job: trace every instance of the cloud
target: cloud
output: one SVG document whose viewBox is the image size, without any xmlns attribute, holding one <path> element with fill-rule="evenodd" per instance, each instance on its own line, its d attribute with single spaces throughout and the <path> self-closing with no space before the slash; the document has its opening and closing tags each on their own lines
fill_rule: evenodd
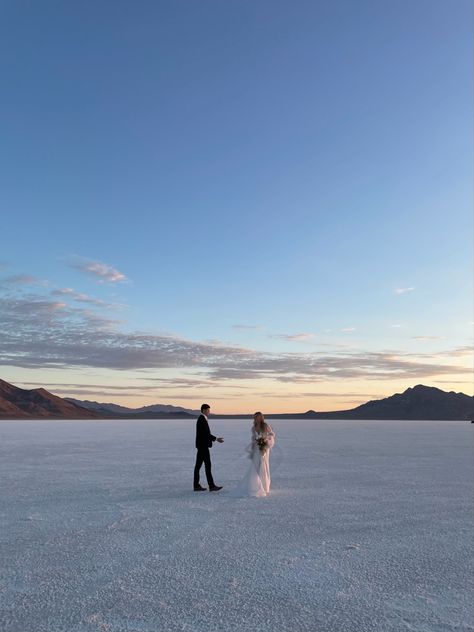
<svg viewBox="0 0 474 632">
<path fill-rule="evenodd" d="M 345 327 L 347 328 L 343 328 L 342 327 L 341 332 L 352 332 L 356 330 L 356 328 L 354 327 Z"/>
<path fill-rule="evenodd" d="M 49 383 L 30 381 L 14 382 L 22 388 L 28 389 L 43 387 L 55 394 L 66 396 L 76 396 L 87 400 L 101 398 L 103 403 L 105 397 L 114 399 L 122 397 L 139 396 L 148 397 L 152 396 L 162 400 L 173 396 L 173 399 L 192 399 L 201 398 L 203 389 L 215 388 L 219 382 L 208 380 L 196 380 L 192 382 L 185 380 L 162 379 L 160 383 L 150 384 L 127 384 L 119 385 L 101 384 Z M 231 390 L 242 388 L 233 386 L 224 397 L 216 397 L 213 392 L 213 399 L 221 399 L 233 397 Z M 181 390 L 185 389 L 184 394 L 173 392 L 177 389 Z M 189 391 L 199 388 L 199 393 Z M 168 391 L 173 391 L 171 396 Z"/>
<path fill-rule="evenodd" d="M 42 341 L 38 340 L 38 344 L 55 344 L 65 336 L 74 336 L 78 342 L 91 331 L 97 333 L 116 325 L 118 321 L 103 317 L 87 309 L 70 307 L 65 302 L 52 300 L 41 296 L 28 294 L 20 297 L 6 297 L 0 298 L 0 341 L 23 341 L 35 337 L 44 339 Z"/>
<path fill-rule="evenodd" d="M 448 380 L 442 379 L 444 380 L 438 379 L 436 379 L 432 381 L 436 383 L 451 384 L 468 384 L 472 385 L 472 380 Z"/>
<path fill-rule="evenodd" d="M 235 324 L 231 326 L 233 327 L 231 328 L 242 330 L 258 330 L 262 329 L 262 327 L 257 325 L 236 324 Z"/>
<path fill-rule="evenodd" d="M 70 389 L 85 390 L 91 392 L 97 389 L 106 389 L 112 391 L 131 391 L 135 390 L 142 391 L 146 391 L 148 390 L 155 391 L 159 388 L 155 385 L 132 385 L 128 384 L 124 385 L 96 384 L 59 383 L 51 383 L 51 382 L 47 384 L 47 389 L 56 389 L 60 388 L 65 389 Z M 16 384 L 22 384 L 23 386 L 34 387 L 38 386 L 45 387 L 45 382 L 23 381 L 25 382 L 16 382 Z"/>
<path fill-rule="evenodd" d="M 79 259 L 72 262 L 70 266 L 87 274 L 94 277 L 101 282 L 114 283 L 126 281 L 127 277 L 121 272 L 109 265 L 101 262 L 83 259 Z"/>
<path fill-rule="evenodd" d="M 56 296 L 66 296 L 76 301 L 95 305 L 97 306 L 101 306 L 105 305 L 104 301 L 89 296 L 85 294 L 80 293 L 71 288 L 60 288 L 62 289 L 57 289 L 51 292 L 51 295 Z"/>
<path fill-rule="evenodd" d="M 35 326 L 35 324 L 43 323 L 45 318 L 49 318 L 52 314 L 54 317 L 59 310 L 63 310 L 67 307 L 66 303 L 58 301 L 53 301 L 39 297 L 26 297 L 19 299 L 12 298 L 0 299 L 0 304 L 5 311 L 2 315 L 2 320 L 4 325 L 14 323 L 19 325 L 18 318 L 25 319 L 23 327 Z"/>
<path fill-rule="evenodd" d="M 403 287 L 399 288 L 395 288 L 394 292 L 399 295 L 411 292 L 415 290 L 415 287 Z"/>
<path fill-rule="evenodd" d="M 109 308 L 114 308 L 125 307 L 121 304 L 114 304 L 108 303 L 102 300 L 83 293 L 78 292 L 71 288 L 59 288 L 52 291 L 51 294 L 53 296 L 60 296 L 67 297 L 77 302 L 82 303 L 93 305 L 98 307 Z"/>
<path fill-rule="evenodd" d="M 48 300 L 41 296 L 29 295 L 17 298 L 0 297 L 0 364 L 22 367 L 60 368 L 67 367 L 102 368 L 120 370 L 153 370 L 160 369 L 196 372 L 182 383 L 183 390 L 190 388 L 194 380 L 210 380 L 210 387 L 220 382 L 264 379 L 287 383 L 311 383 L 336 379 L 357 378 L 380 380 L 422 378 L 452 374 L 469 374 L 465 367 L 448 364 L 449 357 L 420 354 L 416 356 L 394 352 L 368 352 L 346 349 L 311 352 L 294 352 L 288 353 L 260 351 L 229 344 L 213 344 L 185 339 L 177 336 L 123 331 L 116 320 L 104 317 L 84 308 L 67 306 L 64 302 Z"/>
<path fill-rule="evenodd" d="M 221 381 L 217 379 L 201 378 L 192 379 L 184 378 L 146 378 L 138 377 L 137 380 L 152 380 L 156 382 L 154 388 L 159 388 L 166 391 L 180 389 L 184 388 L 189 390 L 196 389 L 200 390 L 210 388 L 214 388 L 221 385 Z M 243 390 L 247 391 L 247 385 L 227 384 L 226 387 L 233 390 L 238 391 Z"/>
<path fill-rule="evenodd" d="M 323 347 L 328 347 L 334 349 L 346 349 L 351 348 L 352 345 L 351 345 L 347 343 L 338 343 L 332 342 L 326 343 L 322 342 L 318 342 L 318 346 Z"/>
<path fill-rule="evenodd" d="M 4 278 L 1 282 L 3 285 L 14 286 L 37 285 L 47 285 L 47 283 L 34 276 L 30 275 L 22 274 L 17 275 L 12 275 Z"/>
<path fill-rule="evenodd" d="M 47 386 L 46 389 L 54 394 L 65 397 L 71 397 L 76 396 L 83 400 L 89 400 L 93 397 L 94 399 L 101 398 L 103 403 L 114 403 L 112 402 L 104 402 L 104 398 L 111 398 L 115 399 L 121 397 L 130 397 L 130 392 L 125 391 L 115 391 L 108 389 L 102 389 L 92 386 L 88 388 L 71 388 L 53 387 Z M 149 393 L 141 391 L 142 392 L 133 392 L 134 396 L 139 395 L 149 396 Z"/>
<path fill-rule="evenodd" d="M 279 339 L 289 341 L 303 342 L 314 338 L 314 333 L 299 333 L 297 334 L 277 334 L 269 335 L 270 338 Z"/>
<path fill-rule="evenodd" d="M 258 396 L 272 398 L 292 399 L 297 398 L 327 398 L 348 399 L 351 401 L 363 398 L 365 400 L 378 398 L 383 396 L 364 393 L 343 393 L 343 394 L 335 392 L 304 392 L 292 393 L 270 392 L 260 393 L 262 392 L 258 392 L 253 395 Z"/>
<path fill-rule="evenodd" d="M 437 356 L 442 356 L 454 358 L 463 357 L 472 357 L 474 354 L 474 350 L 471 346 L 465 345 L 467 346 L 456 347 L 456 348 L 441 352 L 438 352 Z"/>
<path fill-rule="evenodd" d="M 400 328 L 404 326 L 401 324 L 393 324 L 389 326 L 392 328 Z"/>
<path fill-rule="evenodd" d="M 413 336 L 412 339 L 425 341 L 430 340 L 440 340 L 445 338 L 439 336 L 421 335 L 419 336 Z"/>
<path fill-rule="evenodd" d="M 439 361 L 439 360 L 456 358 L 472 357 L 474 353 L 472 346 L 466 346 L 456 347 L 447 350 L 428 352 L 405 352 L 402 354 L 398 354 L 401 357 L 416 359 L 427 359 Z M 397 355 L 397 352 L 387 352 L 392 354 Z"/>
</svg>

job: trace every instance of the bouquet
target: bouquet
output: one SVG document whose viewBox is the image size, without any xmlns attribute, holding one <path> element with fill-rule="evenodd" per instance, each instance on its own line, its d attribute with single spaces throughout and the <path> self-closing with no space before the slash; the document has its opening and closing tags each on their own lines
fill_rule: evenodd
<svg viewBox="0 0 474 632">
<path fill-rule="evenodd" d="M 265 452 L 267 449 L 268 445 L 266 437 L 262 436 L 257 436 L 256 441 L 258 447 L 261 452 Z"/>
</svg>

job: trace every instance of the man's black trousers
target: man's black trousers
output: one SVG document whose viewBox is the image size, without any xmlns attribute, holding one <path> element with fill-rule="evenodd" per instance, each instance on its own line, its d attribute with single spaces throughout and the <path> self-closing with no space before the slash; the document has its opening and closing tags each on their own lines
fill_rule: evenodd
<svg viewBox="0 0 474 632">
<path fill-rule="evenodd" d="M 194 470 L 194 487 L 199 486 L 200 470 L 203 462 L 205 466 L 205 470 L 207 481 L 209 487 L 214 487 L 214 482 L 212 477 L 211 466 L 210 452 L 208 447 L 201 447 L 197 449 L 196 462 Z"/>
</svg>

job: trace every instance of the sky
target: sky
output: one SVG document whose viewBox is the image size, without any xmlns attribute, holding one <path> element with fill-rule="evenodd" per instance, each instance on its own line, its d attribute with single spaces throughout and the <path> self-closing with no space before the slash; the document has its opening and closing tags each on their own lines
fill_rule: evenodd
<svg viewBox="0 0 474 632">
<path fill-rule="evenodd" d="M 402 0 L 398 2 L 367 0 L 254 0 L 43 2 L 5 0 L 0 9 L 0 71 L 3 85 L 0 103 L 0 377 L 25 389 L 43 386 L 57 395 L 133 406 L 165 403 L 194 408 L 207 401 L 215 412 L 293 412 L 344 409 L 421 384 L 472 394 L 473 275 L 472 160 L 472 1 Z"/>
</svg>

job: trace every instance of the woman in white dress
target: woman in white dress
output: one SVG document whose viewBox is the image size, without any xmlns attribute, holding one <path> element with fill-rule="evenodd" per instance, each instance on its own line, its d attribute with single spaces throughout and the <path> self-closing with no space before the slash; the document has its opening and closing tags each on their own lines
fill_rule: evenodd
<svg viewBox="0 0 474 632">
<path fill-rule="evenodd" d="M 254 420 L 251 431 L 251 442 L 247 449 L 250 457 L 250 464 L 246 474 L 236 489 L 237 496 L 249 496 L 262 497 L 269 494 L 271 481 L 269 464 L 270 452 L 274 445 L 275 441 L 275 434 L 269 424 L 265 422 L 264 415 L 260 412 L 254 413 Z"/>
</svg>

